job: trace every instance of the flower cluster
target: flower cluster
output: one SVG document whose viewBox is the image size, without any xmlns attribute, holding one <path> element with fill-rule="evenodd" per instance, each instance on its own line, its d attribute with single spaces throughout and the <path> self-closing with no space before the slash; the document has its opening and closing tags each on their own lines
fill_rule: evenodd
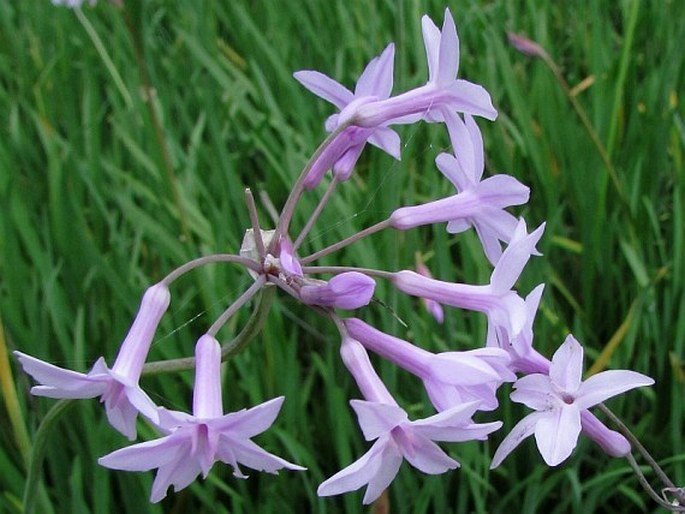
<svg viewBox="0 0 685 514">
<path fill-rule="evenodd" d="M 98 460 L 104 467 L 132 471 L 158 469 L 150 500 L 156 502 L 165 496 L 170 485 L 179 491 L 201 474 L 206 477 L 216 460 L 232 466 L 236 477 L 245 478 L 240 466 L 271 472 L 305 469 L 259 447 L 251 439 L 271 427 L 284 400 L 282 396 L 230 415 L 223 413 L 220 364 L 225 355 L 215 335 L 230 317 L 267 285 L 274 285 L 331 320 L 339 330 L 341 360 L 354 379 L 362 398 L 350 401 L 365 439 L 374 443 L 364 455 L 323 482 L 318 489 L 319 496 L 335 495 L 365 487 L 364 504 L 374 501 L 392 481 L 404 460 L 426 474 L 441 474 L 461 464 L 436 443 L 485 439 L 503 425 L 498 421 L 482 423 L 475 420 L 479 411 L 495 411 L 499 406 L 497 391 L 505 383 L 514 383 L 511 399 L 535 410 L 510 430 L 493 457 L 492 466 L 497 466 L 531 433 L 546 464 L 555 467 L 570 456 L 582 431 L 611 456 L 625 456 L 631 451 L 626 437 L 608 428 L 589 409 L 616 395 L 654 381 L 633 371 L 605 371 L 582 381 L 583 348 L 570 334 L 549 361 L 534 348 L 533 322 L 544 290 L 542 284 L 524 296 L 514 288 L 530 257 L 540 255 L 537 246 L 544 232 L 544 223 L 529 231 L 527 223 L 506 209 L 527 203 L 530 190 L 510 174 L 485 175 L 484 143 L 475 116 L 493 120 L 498 116 L 486 89 L 458 77 L 459 42 L 452 14 L 446 9 L 441 29 L 426 15 L 421 22 L 428 66 L 427 83 L 393 96 L 394 44 L 388 45 L 363 71 L 353 91 L 317 71 L 299 71 L 294 76 L 302 85 L 339 109 L 324 122 L 329 134 L 295 182 L 274 230 L 262 230 L 251 193 L 245 193 L 252 223 L 237 254 L 208 255 L 185 264 L 146 291 L 136 317 L 110 370 L 102 357 L 87 374 L 65 370 L 18 352 L 17 356 L 25 371 L 39 383 L 31 393 L 54 398 L 101 398 L 111 425 L 132 440 L 136 438 L 136 420 L 139 414 L 159 432 L 161 438 L 114 451 Z M 452 152 L 436 155 L 436 168 L 455 186 L 455 194 L 417 205 L 399 206 L 384 220 L 355 235 L 302 258 L 297 252 L 336 186 L 349 179 L 367 142 L 400 159 L 400 137 L 391 126 L 421 122 L 444 124 L 450 138 Z M 157 326 L 170 304 L 169 285 L 184 272 L 217 261 L 241 264 L 255 281 L 196 342 L 192 415 L 156 406 L 138 384 Z M 433 278 L 426 264 L 418 257 L 415 270 L 386 271 L 346 266 L 310 266 L 313 261 L 383 229 L 406 230 L 425 225 L 444 223 L 449 234 L 474 229 L 493 268 L 488 284 L 453 283 Z M 444 319 L 443 305 L 478 312 L 487 316 L 487 336 L 481 348 L 435 354 L 414 343 L 383 332 L 360 319 L 338 311 L 365 308 L 373 298 L 377 279 L 388 280 L 398 291 L 420 298 L 439 323 Z M 377 374 L 368 352 L 388 360 L 421 380 L 435 413 L 423 419 L 411 419 Z M 322 182 L 330 170 L 332 177 L 322 201 L 300 232 L 292 235 L 290 224 L 299 199 Z M 327 281 L 313 276 L 318 274 L 333 275 Z"/>
</svg>

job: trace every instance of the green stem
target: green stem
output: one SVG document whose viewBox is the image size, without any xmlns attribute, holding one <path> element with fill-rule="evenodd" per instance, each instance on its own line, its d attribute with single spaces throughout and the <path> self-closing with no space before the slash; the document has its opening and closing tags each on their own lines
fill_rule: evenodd
<svg viewBox="0 0 685 514">
<path fill-rule="evenodd" d="M 301 264 L 306 264 L 316 260 L 324 256 L 334 252 L 362 239 L 370 235 L 390 227 L 391 219 L 386 219 L 349 237 L 301 259 L 300 260 Z"/>
<path fill-rule="evenodd" d="M 35 503 L 39 498 L 38 489 L 40 484 L 42 465 L 44 459 L 47 446 L 48 438 L 55 424 L 68 409 L 76 403 L 75 400 L 67 399 L 58 402 L 50 409 L 42 421 L 36 433 L 31 455 L 24 492 L 23 504 L 24 508 L 24 514 L 33 514 L 35 507 Z"/>
<path fill-rule="evenodd" d="M 304 191 L 304 182 L 312 168 L 321 155 L 336 138 L 346 129 L 352 124 L 348 122 L 340 125 L 326 137 L 316 150 L 307 163 L 293 186 L 280 215 L 273 238 L 268 248 L 268 252 L 273 254 L 281 235 L 288 233 L 289 227 L 296 205 Z"/>
</svg>

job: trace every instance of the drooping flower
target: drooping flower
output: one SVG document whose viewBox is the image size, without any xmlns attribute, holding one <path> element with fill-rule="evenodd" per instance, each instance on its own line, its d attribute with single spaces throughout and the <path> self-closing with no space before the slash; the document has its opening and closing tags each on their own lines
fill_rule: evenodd
<svg viewBox="0 0 685 514">
<path fill-rule="evenodd" d="M 364 127 L 373 127 L 389 123 L 405 123 L 421 119 L 431 122 L 444 121 L 444 112 L 458 112 L 481 116 L 493 120 L 497 117 L 497 112 L 492 105 L 489 93 L 481 86 L 462 79 L 456 79 L 459 63 L 459 41 L 454 21 L 450 11 L 446 8 L 441 31 L 427 15 L 422 18 L 422 30 L 428 64 L 429 78 L 426 84 L 386 100 L 370 102 L 360 106 L 355 114 L 355 124 Z"/>
<path fill-rule="evenodd" d="M 358 80 L 354 93 L 336 81 L 319 72 L 307 70 L 296 72 L 293 76 L 313 93 L 335 105 L 341 111 L 330 116 L 325 123 L 326 130 L 331 132 L 350 119 L 361 105 L 369 102 L 386 99 L 390 96 L 393 84 L 394 44 L 389 44 L 381 55 L 371 60 Z M 316 161 L 305 180 L 305 187 L 310 188 L 315 187 L 328 169 L 332 168 L 336 177 L 341 180 L 348 179 L 367 141 L 373 145 L 385 151 L 396 159 L 400 159 L 400 137 L 395 131 L 381 124 L 367 128 L 351 126 L 344 130 Z"/>
<path fill-rule="evenodd" d="M 448 456 L 434 441 L 457 442 L 472 440 L 485 440 L 489 434 L 501 426 L 500 422 L 474 424 L 471 419 L 477 407 L 477 402 L 467 403 L 421 420 L 410 421 L 405 411 L 396 405 L 357 400 L 353 400 L 349 403 L 355 411 L 361 428 L 366 440 L 375 440 L 374 444 L 363 456 L 322 483 L 317 490 L 319 496 L 335 495 L 355 490 L 368 485 L 362 503 L 368 504 L 374 501 L 394 479 L 404 458 L 414 467 L 427 474 L 440 474 L 459 467 L 459 462 Z"/>
<path fill-rule="evenodd" d="M 623 445 L 607 430 L 601 430 L 597 425 L 600 421 L 590 415 L 588 409 L 612 397 L 632 389 L 653 384 L 654 380 L 637 372 L 626 370 L 612 370 L 601 372 L 582 382 L 583 360 L 583 348 L 573 336 L 569 335 L 553 356 L 548 375 L 536 373 L 522 377 L 514 385 L 515 390 L 510 398 L 535 410 L 519 422 L 504 439 L 495 454 L 491 467 L 496 467 L 527 437 L 534 434 L 538 448 L 548 466 L 556 466 L 568 458 L 577 444 L 578 436 L 583 428 L 589 428 L 594 437 L 601 436 L 604 449 L 610 448 L 610 454 L 616 456 L 615 449 L 622 447 L 627 454 L 631 447 Z"/>
<path fill-rule="evenodd" d="M 331 496 L 368 486 L 362 503 L 372 503 L 395 478 L 403 459 L 426 474 L 437 474 L 459 467 L 459 463 L 447 455 L 434 441 L 455 442 L 486 439 L 489 434 L 501 427 L 501 422 L 478 424 L 473 422 L 472 417 L 479 406 L 479 402 L 468 402 L 422 420 L 410 421 L 407 414 L 397 403 L 374 370 L 364 346 L 350 335 L 344 327 L 341 348 L 341 359 L 354 378 L 366 401 L 352 400 L 350 404 L 357 414 L 360 426 L 367 440 L 376 440 L 369 451 L 356 461 L 322 483 L 316 492 L 321 496 Z"/>
<path fill-rule="evenodd" d="M 300 297 L 304 303 L 318 305 L 334 307 L 344 309 L 356 309 L 368 305 L 373 295 L 375 288 L 375 281 L 370 277 L 362 273 L 353 271 L 342 273 L 333 277 L 329 281 L 314 285 L 303 285 L 300 290 Z"/>
<path fill-rule="evenodd" d="M 143 390 L 138 385 L 139 380 L 154 334 L 161 318 L 168 308 L 170 301 L 170 294 L 166 285 L 159 283 L 148 288 L 143 297 L 138 313 L 121 346 L 113 366 L 110 370 L 102 357 L 98 359 L 90 371 L 86 374 L 60 368 L 20 352 L 15 352 L 25 372 L 32 376 L 40 384 L 31 389 L 31 394 L 53 398 L 90 398 L 99 397 L 105 405 L 108 420 L 113 427 L 132 440 L 136 437 L 135 421 L 139 412 L 155 424 L 159 422 L 157 407 Z"/>
<path fill-rule="evenodd" d="M 99 463 L 108 468 L 130 471 L 143 471 L 158 468 L 152 488 L 150 502 L 157 502 L 165 497 L 169 486 L 173 485 L 176 492 L 183 489 L 201 473 L 205 479 L 217 459 L 232 466 L 236 477 L 247 478 L 240 469 L 239 464 L 261 471 L 275 473 L 282 468 L 297 470 L 306 469 L 267 452 L 250 439 L 271 427 L 285 398 L 278 397 L 249 409 L 223 415 L 220 372 L 221 348 L 215 337 L 206 334 L 199 339 L 196 348 L 196 362 L 195 385 L 193 395 L 193 415 L 161 409 L 160 426 L 168 435 L 155 440 L 133 445 L 113 452 L 99 459 Z"/>
</svg>

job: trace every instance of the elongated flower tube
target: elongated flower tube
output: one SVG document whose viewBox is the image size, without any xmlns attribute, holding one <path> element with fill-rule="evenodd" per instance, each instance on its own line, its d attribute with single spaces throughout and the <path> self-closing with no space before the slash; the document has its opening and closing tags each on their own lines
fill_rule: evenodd
<svg viewBox="0 0 685 514">
<path fill-rule="evenodd" d="M 497 112 L 492 105 L 490 95 L 482 86 L 456 78 L 459 64 L 459 41 L 454 21 L 449 9 L 446 9 L 441 31 L 427 15 L 422 18 L 422 29 L 428 64 L 429 78 L 426 84 L 391 98 L 368 103 L 358 108 L 354 118 L 356 125 L 363 127 L 374 127 L 386 124 L 411 122 L 420 119 L 431 122 L 444 121 L 444 111 L 467 113 L 480 116 L 493 120 L 497 117 Z"/>
<path fill-rule="evenodd" d="M 155 440 L 133 445 L 113 452 L 99 459 L 99 463 L 108 468 L 130 471 L 143 471 L 158 468 L 150 498 L 151 503 L 157 502 L 165 497 L 169 486 L 174 486 L 175 492 L 185 488 L 201 473 L 206 478 L 214 463 L 219 460 L 233 466 L 235 477 L 246 478 L 239 467 L 240 463 L 252 469 L 273 473 L 282 468 L 297 470 L 305 469 L 265 451 L 250 439 L 269 428 L 277 416 L 283 402 L 283 397 L 276 398 L 249 409 L 223 415 L 220 372 L 221 346 L 213 336 L 205 335 L 198 340 L 196 347 L 196 361 L 195 384 L 193 395 L 193 415 L 162 409 L 160 415 L 160 426 L 168 435 Z"/>
<path fill-rule="evenodd" d="M 527 235 L 525 223 L 522 219 L 517 227 L 510 243 L 495 267 L 488 285 L 474 285 L 445 282 L 425 277 L 410 270 L 404 270 L 393 274 L 392 281 L 399 290 L 417 297 L 428 298 L 443 304 L 485 313 L 488 317 L 488 343 L 491 347 L 496 345 L 506 350 L 518 338 L 524 336 L 523 331 L 530 328 L 528 309 L 525 302 L 512 288 L 531 255 L 538 253 L 535 247 L 544 230 L 544 224 L 531 233 Z"/>
<path fill-rule="evenodd" d="M 155 424 L 159 422 L 157 408 L 145 392 L 139 387 L 138 382 L 155 332 L 161 318 L 168 308 L 170 301 L 169 289 L 163 284 L 159 283 L 148 288 L 142 299 L 138 314 L 121 346 L 113 366 L 109 370 L 103 358 L 97 360 L 90 372 L 85 374 L 63 369 L 19 352 L 15 352 L 24 370 L 41 384 L 31 388 L 31 394 L 55 398 L 90 398 L 99 397 L 105 405 L 108 420 L 113 427 L 132 440 L 137 436 L 135 423 L 138 411 Z"/>
<path fill-rule="evenodd" d="M 328 281 L 320 284 L 302 286 L 300 290 L 300 297 L 304 303 L 346 309 L 356 309 L 368 305 L 373 295 L 376 283 L 371 277 L 359 272 L 346 272 L 335 276 Z"/>
<path fill-rule="evenodd" d="M 319 72 L 307 70 L 296 72 L 293 76 L 308 89 L 318 96 L 330 102 L 340 109 L 340 113 L 330 115 L 325 124 L 326 131 L 332 132 L 341 124 L 353 117 L 359 107 L 366 103 L 388 98 L 392 92 L 393 80 L 394 44 L 389 44 L 379 57 L 372 59 L 360 77 L 353 93 L 345 87 L 329 77 Z M 352 126 L 345 129 L 323 153 L 313 166 L 303 184 L 308 188 L 315 187 L 328 169 L 332 168 L 336 177 L 340 180 L 348 179 L 367 141 L 388 153 L 396 159 L 400 159 L 400 137 L 394 130 L 380 124 L 370 128 L 364 128 Z"/>
<path fill-rule="evenodd" d="M 343 322 L 351 337 L 358 341 L 366 348 L 378 354 L 418 377 L 422 379 L 431 400 L 436 409 L 441 411 L 474 401 L 479 403 L 478 410 L 495 410 L 498 406 L 496 391 L 504 381 L 513 382 L 517 377 L 508 369 L 509 357 L 505 351 L 497 348 L 489 348 L 460 352 L 446 352 L 434 354 L 408 342 L 380 331 L 356 318 L 348 318 Z"/>
<path fill-rule="evenodd" d="M 514 222 L 509 233 L 497 232 L 497 226 L 493 226 L 495 233 L 495 243 L 499 238 L 508 241 L 516 225 L 516 219 L 502 210 L 507 207 L 527 203 L 530 190 L 513 177 L 506 175 L 496 175 L 486 179 L 472 187 L 452 196 L 418 205 L 402 207 L 394 211 L 390 217 L 390 225 L 395 228 L 404 230 L 428 224 L 448 222 L 448 231 L 456 233 L 471 225 L 480 227 L 479 235 L 483 234 L 483 227 L 496 224 L 497 220 L 512 218 Z M 447 160 L 452 157 L 447 154 L 439 154 L 438 161 L 443 157 Z M 489 243 L 490 237 L 480 237 Z M 484 248 L 490 248 L 490 244 L 484 244 Z"/>
<path fill-rule="evenodd" d="M 654 380 L 637 372 L 625 370 L 612 370 L 601 372 L 582 382 L 583 358 L 583 348 L 573 336 L 569 335 L 552 357 L 549 375 L 533 374 L 520 378 L 514 385 L 515 390 L 511 395 L 512 400 L 526 405 L 536 411 L 521 420 L 504 439 L 495 454 L 491 467 L 496 467 L 528 436 L 534 434 L 538 448 L 548 466 L 556 466 L 568 458 L 575 447 L 583 426 L 601 440 L 603 449 L 609 448 L 610 454 L 616 456 L 615 450 L 622 450 L 608 429 L 603 431 L 597 426 L 598 420 L 583 414 L 589 413 L 588 409 L 614 396 L 635 388 L 654 384 Z M 631 451 L 628 444 L 622 456 Z"/>
<path fill-rule="evenodd" d="M 359 385 L 362 393 L 377 399 L 369 401 L 353 400 L 349 402 L 356 413 L 365 438 L 369 441 L 376 440 L 371 448 L 360 458 L 322 483 L 317 490 L 319 496 L 337 495 L 367 486 L 363 501 L 364 505 L 373 502 L 394 479 L 404 459 L 417 469 L 428 474 L 438 474 L 459 467 L 459 463 L 447 455 L 434 441 L 454 442 L 478 439 L 482 440 L 501 426 L 500 422 L 474 424 L 471 419 L 477 407 L 477 402 L 468 403 L 422 420 L 410 421 L 406 412 L 390 397 L 390 403 L 386 402 L 389 395 L 375 373 L 361 344 L 350 337 L 344 337 L 341 349 L 343 360 Z"/>
</svg>

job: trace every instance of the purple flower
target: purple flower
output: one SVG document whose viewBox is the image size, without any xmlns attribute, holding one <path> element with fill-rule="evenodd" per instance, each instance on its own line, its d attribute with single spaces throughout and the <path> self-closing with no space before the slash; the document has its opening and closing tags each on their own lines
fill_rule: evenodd
<svg viewBox="0 0 685 514">
<path fill-rule="evenodd" d="M 273 473 L 282 468 L 297 470 L 305 469 L 265 451 L 250 439 L 269 428 L 278 414 L 284 399 L 279 397 L 249 409 L 223 415 L 220 372 L 221 348 L 214 336 L 204 335 L 198 341 L 196 348 L 196 362 L 195 385 L 193 396 L 193 416 L 179 412 L 162 410 L 160 414 L 160 427 L 169 434 L 156 440 L 133 445 L 113 452 L 99 459 L 99 463 L 108 468 L 131 471 L 142 471 L 158 468 L 149 501 L 157 502 L 165 497 L 169 486 L 173 485 L 176 491 L 185 488 L 201 473 L 205 479 L 214 463 L 219 460 L 233 466 L 235 477 L 246 478 L 239 468 L 239 463 L 253 469 Z"/>
<path fill-rule="evenodd" d="M 346 272 L 335 276 L 327 282 L 323 282 L 319 285 L 304 285 L 300 290 L 300 296 L 303 302 L 309 304 L 333 307 L 344 309 L 356 309 L 368 305 L 373 295 L 376 283 L 371 277 L 359 272 Z"/>
<path fill-rule="evenodd" d="M 434 441 L 458 442 L 477 439 L 482 440 L 501 426 L 501 422 L 474 424 L 471 419 L 477 407 L 477 402 L 465 404 L 422 420 L 410 421 L 406 412 L 396 405 L 358 400 L 349 402 L 357 415 L 360 426 L 367 441 L 376 440 L 368 452 L 357 460 L 322 483 L 317 490 L 318 496 L 329 496 L 355 490 L 368 485 L 362 503 L 368 504 L 374 501 L 392 481 L 398 472 L 404 458 L 414 467 L 427 474 L 439 474 L 459 467 L 459 463 L 447 455 Z"/>
<path fill-rule="evenodd" d="M 281 269 L 285 271 L 287 274 L 302 277 L 303 273 L 301 265 L 294 250 L 291 240 L 287 237 L 281 237 L 279 248 L 279 262 Z"/>
<path fill-rule="evenodd" d="M 434 300 L 442 304 L 486 313 L 488 317 L 488 343 L 491 347 L 496 345 L 507 350 L 514 340 L 524 335 L 524 330 L 531 330 L 529 310 L 525 302 L 512 288 L 531 255 L 539 254 L 535 247 L 544 230 L 544 224 L 531 233 L 527 235 L 525 222 L 521 219 L 509 244 L 494 268 L 489 285 L 473 285 L 445 282 L 424 277 L 412 271 L 404 270 L 394 274 L 392 280 L 396 287 L 405 293 Z"/>
<path fill-rule="evenodd" d="M 487 348 L 462 352 L 446 352 L 434 354 L 408 342 L 380 331 L 356 318 L 350 318 L 343 321 L 350 336 L 367 348 L 422 379 L 433 404 L 437 410 L 443 411 L 470 402 L 478 402 L 478 410 L 493 410 L 497 408 L 496 390 L 505 381 L 514 381 L 517 377 L 508 369 L 509 357 L 505 351 L 497 348 Z"/>
<path fill-rule="evenodd" d="M 428 64 L 429 78 L 427 84 L 391 98 L 367 103 L 359 107 L 354 117 L 355 123 L 362 127 L 374 127 L 388 123 L 405 123 L 421 119 L 431 122 L 444 121 L 446 111 L 461 112 L 482 116 L 492 120 L 498 117 L 488 93 L 483 87 L 467 81 L 456 78 L 459 64 L 459 41 L 454 21 L 449 9 L 446 9 L 441 32 L 428 16 L 422 17 L 422 29 Z"/>
<path fill-rule="evenodd" d="M 394 44 L 389 44 L 381 55 L 371 60 L 360 77 L 353 93 L 345 87 L 329 77 L 317 71 L 298 71 L 293 76 L 313 93 L 335 105 L 341 111 L 329 117 L 325 124 L 326 130 L 332 132 L 340 125 L 347 122 L 354 117 L 358 108 L 368 102 L 386 99 L 390 96 L 393 84 Z M 318 184 L 326 171 L 332 167 L 336 177 L 341 180 L 348 179 L 367 141 L 388 153 L 396 159 L 400 159 L 400 138 L 396 132 L 382 124 L 369 128 L 351 126 L 344 130 L 316 161 L 305 181 L 305 187 L 312 188 Z"/>
<path fill-rule="evenodd" d="M 143 392 L 138 383 L 153 337 L 160 320 L 170 304 L 170 294 L 167 287 L 160 283 L 148 288 L 142 299 L 138 314 L 121 346 L 113 366 L 109 370 L 103 358 L 98 359 L 91 370 L 86 374 L 60 368 L 20 352 L 15 352 L 25 372 L 41 384 L 31 388 L 31 394 L 53 398 L 90 398 L 99 397 L 105 405 L 108 419 L 111 425 L 131 440 L 136 438 L 135 420 L 139 412 L 154 423 L 159 422 L 157 408 L 147 394 Z"/>
<path fill-rule="evenodd" d="M 523 418 L 504 439 L 494 456 L 491 467 L 496 467 L 527 437 L 534 433 L 538 449 L 548 466 L 556 466 L 569 457 L 576 445 L 578 437 L 584 424 L 593 430 L 596 435 L 607 435 L 606 431 L 597 430 L 597 420 L 582 414 L 589 413 L 588 409 L 612 397 L 637 387 L 652 385 L 654 380 L 637 372 L 622 370 L 603 371 L 582 382 L 583 358 L 583 348 L 573 336 L 569 335 L 553 356 L 548 375 L 536 373 L 521 378 L 514 385 L 515 390 L 511 395 L 512 400 L 522 403 L 536 411 Z M 616 441 L 606 441 L 601 447 L 614 446 Z M 624 451 L 631 450 L 629 446 Z"/>
<path fill-rule="evenodd" d="M 496 175 L 481 181 L 484 170 L 484 160 L 482 136 L 473 118 L 469 114 L 465 116 L 466 124 L 456 114 L 448 113 L 446 121 L 455 155 L 443 153 L 436 158 L 436 163 L 441 172 L 452 182 L 459 194 L 422 205 L 402 208 L 395 211 L 390 218 L 403 225 L 395 228 L 407 228 L 420 225 L 448 221 L 447 232 L 457 233 L 467 230 L 470 226 L 474 227 L 482 243 L 486 255 L 492 264 L 496 264 L 502 253 L 500 241 L 509 242 L 518 222 L 513 215 L 503 210 L 507 207 L 527 203 L 529 196 L 529 189 L 513 177 L 506 175 Z"/>
</svg>

